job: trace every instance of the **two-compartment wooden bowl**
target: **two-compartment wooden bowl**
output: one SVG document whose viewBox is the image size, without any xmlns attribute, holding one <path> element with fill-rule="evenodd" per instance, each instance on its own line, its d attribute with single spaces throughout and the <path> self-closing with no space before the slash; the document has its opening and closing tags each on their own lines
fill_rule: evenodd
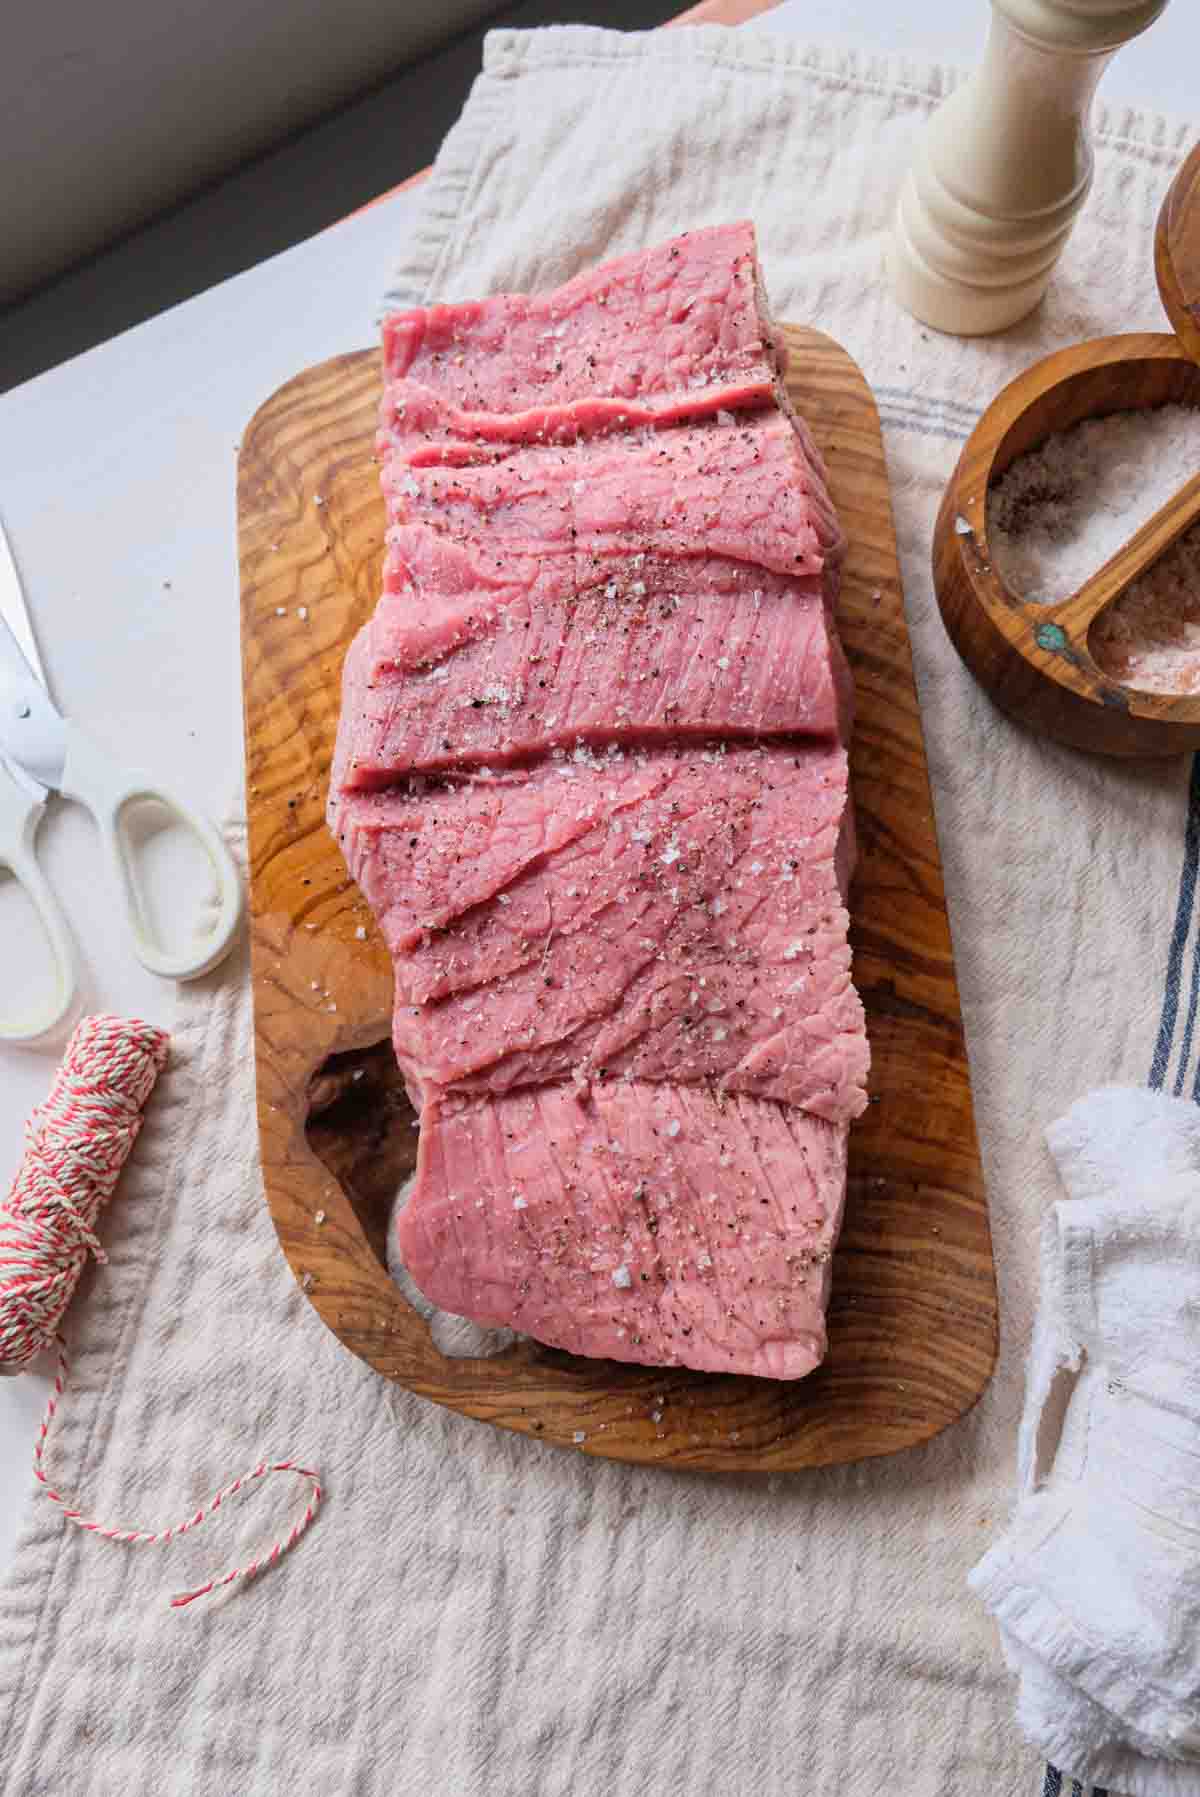
<svg viewBox="0 0 1200 1797">
<path fill-rule="evenodd" d="M 1176 334 L 1124 334 L 1081 343 L 1047 356 L 1005 387 L 977 424 L 946 488 L 933 539 L 934 585 L 948 632 L 967 665 L 1003 711 L 1037 731 L 1079 748 L 1120 756 L 1163 756 L 1200 747 L 1200 694 L 1146 692 L 1107 673 L 1095 662 L 1089 642 L 1094 624 L 1136 577 L 1146 572 L 1200 515 L 1200 474 L 1189 481 L 1072 595 L 1051 605 L 1010 592 L 994 565 L 986 527 L 989 487 L 1023 454 L 1086 419 L 1169 403 L 1200 404 L 1200 145 L 1177 175 L 1160 211 L 1156 236 L 1156 271 L 1163 300 Z"/>
</svg>

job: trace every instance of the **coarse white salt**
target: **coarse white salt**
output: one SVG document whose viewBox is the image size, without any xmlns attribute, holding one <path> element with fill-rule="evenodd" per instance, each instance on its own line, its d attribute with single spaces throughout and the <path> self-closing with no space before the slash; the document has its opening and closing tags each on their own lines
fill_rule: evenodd
<svg viewBox="0 0 1200 1797">
<path fill-rule="evenodd" d="M 671 1119 L 667 1125 L 667 1135 L 672 1138 L 676 1137 L 680 1134 L 681 1128 L 680 1122 L 676 1119 Z"/>
<path fill-rule="evenodd" d="M 575 1444 L 582 1444 L 586 1439 L 586 1431 L 578 1430 L 573 1433 L 572 1439 Z"/>
<path fill-rule="evenodd" d="M 298 608 L 297 615 L 301 621 L 306 621 L 309 615 L 307 606 L 302 606 Z"/>
<path fill-rule="evenodd" d="M 995 569 L 1013 595 L 1049 603 L 1071 596 L 1200 469 L 1200 408 L 1173 404 L 1087 419 L 1018 458 L 988 490 L 987 537 Z"/>
<path fill-rule="evenodd" d="M 1200 525 L 1194 525 L 1150 567 L 1132 582 L 1092 626 L 1088 644 L 1095 661 L 1108 676 L 1139 690 L 1166 693 L 1194 693 L 1200 690 Z"/>
<path fill-rule="evenodd" d="M 611 1283 L 619 1289 L 629 1289 L 632 1285 L 632 1275 L 627 1265 L 621 1264 L 611 1273 Z"/>
<path fill-rule="evenodd" d="M 356 929 L 355 934 L 357 940 L 365 940 L 367 933 L 365 926 L 360 925 Z"/>
<path fill-rule="evenodd" d="M 512 1207 L 514 1211 L 521 1211 L 528 1208 L 528 1201 L 522 1196 L 518 1195 L 513 1198 L 512 1203 Z"/>
</svg>

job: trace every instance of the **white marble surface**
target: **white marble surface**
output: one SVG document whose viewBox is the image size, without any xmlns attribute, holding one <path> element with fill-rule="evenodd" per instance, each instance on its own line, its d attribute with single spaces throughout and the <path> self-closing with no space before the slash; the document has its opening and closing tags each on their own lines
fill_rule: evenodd
<svg viewBox="0 0 1200 1797">
<path fill-rule="evenodd" d="M 215 814 L 224 811 L 241 776 L 234 513 L 234 446 L 256 406 L 297 369 L 372 340 L 372 304 L 412 216 L 416 196 L 403 193 L 0 398 L 0 508 L 25 580 L 54 696 L 112 750 L 176 784 Z M 90 1004 L 170 1024 L 174 994 L 135 961 L 85 814 L 59 805 L 42 826 L 42 859 L 83 946 Z M 758 26 L 973 62 L 986 26 L 986 8 L 943 1 L 901 10 L 883 0 L 860 4 L 851 34 L 837 0 L 787 0 Z M 1105 79 L 1105 91 L 1180 114 L 1193 111 L 1195 13 L 1179 0 L 1145 38 L 1124 50 Z M 0 1565 L 11 1554 L 46 1382 L 36 1374 L 0 1382 Z M 22 1118 L 46 1092 L 54 1059 L 0 1047 L 0 1179 L 6 1181 L 19 1160 Z M 0 887 L 0 990 L 24 978 L 36 934 Z"/>
</svg>

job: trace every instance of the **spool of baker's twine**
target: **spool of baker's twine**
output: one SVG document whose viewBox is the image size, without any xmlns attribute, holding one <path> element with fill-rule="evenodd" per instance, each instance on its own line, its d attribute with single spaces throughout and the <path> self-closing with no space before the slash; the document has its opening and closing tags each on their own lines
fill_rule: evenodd
<svg viewBox="0 0 1200 1797">
<path fill-rule="evenodd" d="M 210 1501 L 182 1522 L 158 1532 L 110 1527 L 90 1518 L 52 1486 L 44 1465 L 47 1438 L 68 1379 L 69 1362 L 61 1324 L 89 1253 L 102 1265 L 107 1258 L 95 1231 L 100 1210 L 113 1194 L 121 1169 L 142 1126 L 142 1111 L 167 1057 L 169 1036 L 144 1022 L 103 1015 L 83 1018 L 73 1034 L 49 1096 L 26 1123 L 24 1156 L 0 1215 L 0 1374 L 18 1374 L 46 1350 L 58 1347 L 58 1369 L 34 1450 L 34 1473 L 47 1495 L 77 1527 L 110 1541 L 130 1545 L 164 1545 L 198 1527 L 238 1491 L 273 1473 L 290 1473 L 309 1482 L 308 1506 L 297 1524 L 264 1555 L 169 1600 L 178 1609 L 219 1588 L 250 1579 L 285 1555 L 311 1526 L 322 1501 L 319 1474 L 291 1460 L 265 1460 L 215 1493 Z"/>
</svg>

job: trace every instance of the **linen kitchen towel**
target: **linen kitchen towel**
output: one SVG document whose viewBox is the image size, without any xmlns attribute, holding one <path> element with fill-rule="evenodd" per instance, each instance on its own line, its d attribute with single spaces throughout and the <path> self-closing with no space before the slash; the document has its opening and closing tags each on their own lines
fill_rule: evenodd
<svg viewBox="0 0 1200 1797">
<path fill-rule="evenodd" d="M 1040 743 L 1000 719 L 947 645 L 929 584 L 929 538 L 940 491 L 976 413 L 1017 369 L 1053 345 L 1114 330 L 1162 328 L 1150 261 L 1154 214 L 1190 133 L 1143 114 L 1099 109 L 1096 186 L 1041 312 L 1003 338 L 967 344 L 936 337 L 894 308 L 879 273 L 887 222 L 910 147 L 955 78 L 948 70 L 701 27 L 628 38 L 585 28 L 490 36 L 482 77 L 428 184 L 423 219 L 393 284 L 406 301 L 557 282 L 590 262 L 697 224 L 754 216 L 775 311 L 836 335 L 862 363 L 881 403 L 995 1235 L 1004 1325 L 999 1372 L 973 1414 L 920 1451 L 765 1482 L 634 1469 L 544 1447 L 451 1415 L 390 1386 L 348 1355 L 316 1319 L 279 1253 L 255 1165 L 249 1007 L 243 972 L 183 992 L 175 1058 L 157 1092 L 130 1186 L 105 1223 L 111 1259 L 71 1323 L 78 1379 L 52 1452 L 59 1479 L 104 1516 L 172 1519 L 273 1443 L 311 1458 L 327 1481 L 328 1505 L 283 1569 L 236 1596 L 170 1612 L 164 1598 L 274 1535 L 295 1494 L 269 1489 L 164 1557 L 80 1538 L 46 1502 L 33 1503 L 0 1604 L 0 1789 L 6 1797 L 282 1792 L 604 1797 L 893 1791 L 1031 1793 L 1042 1770 L 1013 1723 L 1012 1685 L 990 1620 L 965 1578 L 1007 1511 L 1037 1270 L 1037 1222 L 1057 1191 L 1041 1131 L 1080 1091 L 1105 1082 L 1190 1081 L 1194 1051 L 1187 997 L 1196 937 L 1192 909 L 1200 828 L 1185 839 L 1189 770 L 1183 762 L 1124 768 Z M 364 295 L 362 342 L 369 339 L 377 295 Z"/>
<path fill-rule="evenodd" d="M 1077 1775 L 1140 1797 L 1192 1797 L 1200 1791 L 1200 1148 L 1200 1109 L 1195 1102 L 1142 1089 L 1105 1088 L 1081 1100 L 1047 1132 L 1069 1198 L 1054 1205 L 1043 1228 L 1041 1288 L 1020 1437 L 1018 1502 L 1011 1524 L 971 1575 L 971 1584 L 1000 1621 L 1007 1651 L 1021 1675 L 1020 1719 L 1029 1737 Z"/>
</svg>

